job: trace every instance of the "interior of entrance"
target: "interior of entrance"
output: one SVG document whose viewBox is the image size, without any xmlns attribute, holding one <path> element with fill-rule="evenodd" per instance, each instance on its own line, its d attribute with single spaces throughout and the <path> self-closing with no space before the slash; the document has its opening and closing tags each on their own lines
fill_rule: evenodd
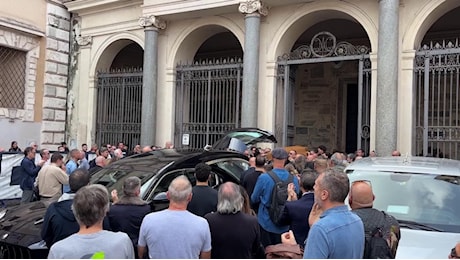
<svg viewBox="0 0 460 260">
<path fill-rule="evenodd" d="M 357 150 L 358 104 L 358 61 L 342 61 L 335 62 L 308 64 L 301 65 L 297 67 L 295 82 L 294 99 L 294 123 L 295 127 L 293 143 L 313 147 L 324 145 L 330 150 L 335 149 L 347 152 L 353 152 Z"/>
<path fill-rule="evenodd" d="M 288 139 L 290 143 L 314 147 L 325 145 L 329 151 L 338 150 L 345 152 L 354 152 L 364 146 L 358 147 L 358 134 L 360 126 L 358 121 L 359 113 L 359 94 L 358 90 L 359 74 L 359 60 L 339 60 L 332 62 L 324 62 L 318 58 L 318 62 L 299 65 L 290 67 L 295 71 L 293 96 L 291 105 L 293 117 L 291 125 L 293 135 Z M 333 34 L 338 42 L 345 41 L 355 45 L 371 46 L 365 30 L 357 22 L 345 19 L 332 19 L 317 24 L 308 29 L 299 37 L 292 50 L 302 45 L 308 45 L 313 37 L 320 32 L 327 31 Z M 364 93 L 361 95 L 368 95 L 371 93 Z"/>
</svg>

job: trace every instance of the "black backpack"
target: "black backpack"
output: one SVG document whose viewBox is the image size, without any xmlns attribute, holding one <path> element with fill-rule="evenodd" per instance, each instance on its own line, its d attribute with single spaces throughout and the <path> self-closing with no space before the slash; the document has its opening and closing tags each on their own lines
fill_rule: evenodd
<svg viewBox="0 0 460 260">
<path fill-rule="evenodd" d="M 274 224 L 278 224 L 286 201 L 288 196 L 287 188 L 289 183 L 293 182 L 293 175 L 289 174 L 287 181 L 282 181 L 273 171 L 269 171 L 268 174 L 274 181 L 274 186 L 272 191 L 271 198 L 270 206 L 268 210 L 270 218 Z"/>
<path fill-rule="evenodd" d="M 381 227 L 376 227 L 371 231 L 365 229 L 365 245 L 363 259 L 393 259 L 395 258 L 392 254 L 389 246 L 387 242 L 384 238 L 382 232 L 383 226 Z M 386 218 L 386 214 L 383 212 L 384 218 Z"/>
</svg>

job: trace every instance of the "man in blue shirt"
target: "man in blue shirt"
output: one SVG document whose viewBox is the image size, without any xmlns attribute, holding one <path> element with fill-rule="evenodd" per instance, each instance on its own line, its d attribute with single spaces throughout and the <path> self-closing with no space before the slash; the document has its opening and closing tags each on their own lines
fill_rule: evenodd
<svg viewBox="0 0 460 260">
<path fill-rule="evenodd" d="M 269 209 L 271 202 L 272 191 L 275 184 L 272 178 L 268 174 L 264 173 L 259 176 L 251 196 L 251 200 L 253 204 L 259 203 L 258 220 L 260 226 L 261 238 L 261 243 L 265 246 L 281 243 L 281 234 L 285 232 L 289 229 L 289 225 L 281 226 L 274 224 L 269 215 Z M 282 148 L 277 148 L 272 151 L 273 163 L 273 171 L 282 181 L 286 181 L 288 178 L 290 173 L 284 169 L 285 162 L 288 157 L 288 153 Z M 297 178 L 293 178 L 296 193 L 299 193 L 299 184 Z"/>
<path fill-rule="evenodd" d="M 356 215 L 352 213 L 344 203 L 344 201 L 349 192 L 349 180 L 347 174 L 331 168 L 319 175 L 315 182 L 314 188 L 315 202 L 314 211 L 318 211 L 322 212 L 318 219 L 311 227 L 306 243 L 304 254 L 304 258 L 309 258 L 319 259 L 332 258 L 359 259 L 363 257 L 364 245 L 364 227 L 360 218 Z"/>
<path fill-rule="evenodd" d="M 78 149 L 74 149 L 70 151 L 70 160 L 67 162 L 66 167 L 66 172 L 69 177 L 71 173 L 75 171 L 78 167 L 78 161 L 80 158 L 80 152 Z M 70 191 L 70 186 L 68 185 L 63 185 L 63 193 L 66 193 Z"/>
<path fill-rule="evenodd" d="M 346 174 L 330 167 L 316 179 L 314 187 L 315 203 L 309 217 L 309 222 L 311 227 L 307 239 L 303 258 L 310 259 L 362 259 L 364 248 L 364 228 L 363 223 L 360 218 L 349 210 L 344 201 L 349 191 L 349 180 Z M 282 234 L 282 242 L 288 244 L 295 245 L 296 241 L 293 232 L 292 231 Z"/>
</svg>

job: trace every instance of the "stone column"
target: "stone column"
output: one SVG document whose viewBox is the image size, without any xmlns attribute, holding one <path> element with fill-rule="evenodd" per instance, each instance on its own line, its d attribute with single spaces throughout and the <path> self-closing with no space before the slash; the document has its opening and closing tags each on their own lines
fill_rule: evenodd
<svg viewBox="0 0 460 260">
<path fill-rule="evenodd" d="M 390 156 L 392 151 L 397 148 L 397 113 L 398 81 L 399 27 L 399 0 L 379 0 L 379 33 L 378 37 L 377 84 L 376 125 L 376 151 L 382 156 Z"/>
<path fill-rule="evenodd" d="M 159 29 L 166 29 L 166 23 L 157 17 L 153 16 L 146 16 L 139 19 L 140 26 L 144 27 L 145 34 L 144 49 L 143 77 L 142 100 L 141 131 L 141 140 L 140 142 L 142 146 L 149 145 L 155 145 L 156 123 L 157 88 L 158 68 L 158 37 Z"/>
<path fill-rule="evenodd" d="M 261 1 L 255 0 L 245 0 L 240 3 L 239 10 L 241 13 L 245 14 L 245 36 L 244 47 L 243 70 L 243 86 L 242 93 L 241 126 L 243 127 L 257 127 L 258 104 L 259 60 L 260 27 L 260 16 L 262 15 L 266 16 L 268 11 Z"/>
</svg>

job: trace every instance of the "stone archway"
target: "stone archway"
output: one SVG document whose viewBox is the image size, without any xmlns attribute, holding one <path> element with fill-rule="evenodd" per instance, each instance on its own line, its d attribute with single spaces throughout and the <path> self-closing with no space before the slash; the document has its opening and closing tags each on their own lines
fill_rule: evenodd
<svg viewBox="0 0 460 260">
<path fill-rule="evenodd" d="M 357 149 L 363 149 L 368 153 L 370 146 L 370 113 L 371 81 L 370 42 L 364 29 L 349 20 L 339 19 L 330 19 L 308 28 L 293 45 L 292 51 L 278 57 L 277 112 L 275 133 L 283 145 L 301 144 L 310 147 L 325 145 L 331 149 L 337 149 L 342 151 L 353 152 Z M 344 33 L 343 26 L 348 27 L 348 33 Z M 334 32 L 324 31 L 328 29 Z"/>
<path fill-rule="evenodd" d="M 211 35 L 198 46 L 191 61 L 186 63 L 179 63 L 176 67 L 176 97 L 175 142 L 178 147 L 202 148 L 207 145 L 214 143 L 223 133 L 240 126 L 241 117 L 242 61 L 243 53 L 241 45 L 238 39 L 231 31 L 213 26 L 215 33 Z M 187 56 L 192 57 L 191 52 Z"/>
<path fill-rule="evenodd" d="M 142 91 L 142 80 L 143 50 L 137 43 L 127 40 L 116 41 L 107 48 L 107 52 L 101 56 L 107 58 L 99 63 L 104 65 L 107 69 L 98 71 L 97 76 L 96 113 L 95 136 L 96 143 L 101 144 L 115 144 L 119 142 L 123 142 L 127 145 L 129 149 L 140 143 L 141 125 Z"/>
<path fill-rule="evenodd" d="M 459 107 L 460 101 L 460 71 L 460 42 L 457 34 L 460 29 L 457 19 L 460 14 L 460 6 L 446 13 L 430 26 L 421 42 L 421 47 L 416 51 L 414 70 L 414 102 L 415 106 L 414 121 L 416 132 L 414 145 L 416 154 L 418 155 L 457 159 L 460 159 L 460 143 L 459 139 L 460 133 L 460 111 Z"/>
</svg>

